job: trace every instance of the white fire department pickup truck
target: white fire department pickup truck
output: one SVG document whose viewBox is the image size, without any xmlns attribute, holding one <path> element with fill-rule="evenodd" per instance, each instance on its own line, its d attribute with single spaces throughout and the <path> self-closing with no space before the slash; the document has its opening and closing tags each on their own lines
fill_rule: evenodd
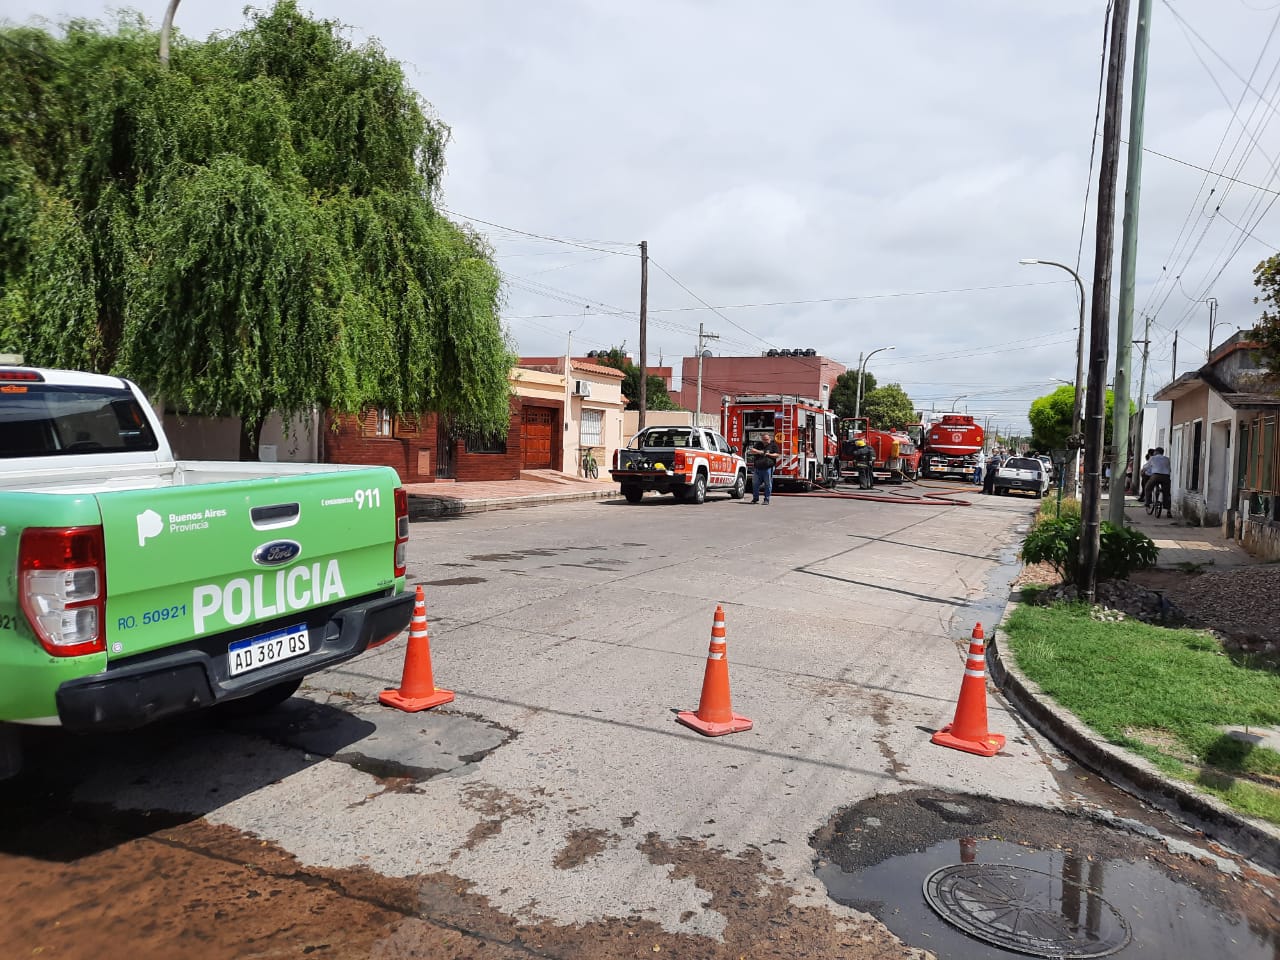
<svg viewBox="0 0 1280 960">
<path fill-rule="evenodd" d="M 639 503 L 647 490 L 673 494 L 676 499 L 698 504 L 704 503 L 708 491 L 727 491 L 732 499 L 742 499 L 746 488 L 747 469 L 745 461 L 736 448 L 731 447 L 722 435 L 706 428 L 687 426 L 652 426 L 634 435 L 627 447 L 616 451 L 614 465 L 610 472 L 612 479 L 620 484 L 623 495 L 629 503 Z"/>
</svg>

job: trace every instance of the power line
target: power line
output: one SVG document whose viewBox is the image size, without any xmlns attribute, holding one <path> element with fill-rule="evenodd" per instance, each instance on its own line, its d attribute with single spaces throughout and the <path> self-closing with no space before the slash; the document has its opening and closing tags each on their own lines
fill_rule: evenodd
<svg viewBox="0 0 1280 960">
<path fill-rule="evenodd" d="M 441 207 L 440 211 L 451 216 L 540 240 L 562 244 L 619 256 L 637 257 L 639 255 L 619 250 L 610 250 L 573 240 L 549 236 L 521 230 L 463 214 Z M 593 241 L 597 243 L 604 244 L 632 245 L 619 241 Z"/>
<path fill-rule="evenodd" d="M 1104 87 L 1111 16 L 1112 0 L 1108 0 L 1104 17 L 1104 27 L 1094 125 L 1094 135 L 1091 148 L 1088 174 L 1086 180 L 1086 188 L 1082 212 L 1082 218 L 1075 272 L 1079 273 L 1087 224 L 1089 201 L 1099 132 L 1098 128 L 1102 111 Z"/>
<path fill-rule="evenodd" d="M 1164 266 L 1163 275 L 1148 294 L 1141 312 L 1155 316 L 1164 308 L 1172 292 L 1169 265 L 1181 258 L 1181 265 L 1172 276 L 1174 281 L 1179 280 L 1203 242 L 1235 179 L 1202 167 L 1205 173 Z M 1247 92 L 1253 92 L 1260 102 L 1265 102 L 1265 97 L 1254 89 L 1252 83 L 1280 24 L 1280 15 L 1276 19 L 1246 81 L 1167 1 L 1163 0 L 1177 21 L 1192 51 L 1224 101 L 1231 109 L 1231 115 L 1215 150 L 1210 166 L 1218 159 L 1234 124 L 1239 123 L 1242 129 L 1227 156 L 1227 164 L 1235 153 L 1248 127 L 1248 122 L 1240 122 L 1239 115 Z M 1200 199 L 1211 176 L 1230 181 L 1217 201 L 1213 213 L 1208 215 L 1204 227 L 1188 251 L 1184 244 L 1184 237 L 1198 204 L 1201 208 L 1201 216 L 1205 216 L 1204 208 L 1217 191 L 1217 187 L 1210 187 L 1203 205 Z M 1217 57 L 1244 86 L 1234 104 L 1188 34 L 1194 36 L 1207 49 Z M 1241 169 L 1251 150 L 1246 150 L 1237 164 L 1237 172 Z M 1161 287 L 1165 288 L 1163 297 L 1155 308 L 1150 309 L 1160 295 Z M 1249 136 L 1253 149 L 1258 147 L 1257 141 L 1250 132 Z M 1258 106 L 1256 101 L 1251 115 L 1256 114 Z M 1184 320 L 1185 316 L 1174 324 L 1175 328 Z"/>
<path fill-rule="evenodd" d="M 941 295 L 1029 287 L 1069 284 L 1072 280 L 1054 280 L 1007 284 L 999 284 L 959 288 L 896 292 L 881 294 L 870 294 L 749 303 L 690 307 L 650 308 L 648 313 L 696 312 L 704 310 L 716 311 L 786 306 L 813 305 L 817 304 Z M 559 315 L 526 315 L 533 318 L 553 318 Z M 522 317 L 510 317 L 517 320 Z"/>
<path fill-rule="evenodd" d="M 670 273 L 667 269 L 650 256 L 649 261 L 678 286 L 708 309 L 742 332 L 755 339 L 770 346 L 775 346 L 729 318 L 698 295 Z"/>
<path fill-rule="evenodd" d="M 1144 147 L 1142 151 L 1185 166 L 1210 174 L 1219 179 L 1225 180 L 1248 187 L 1256 191 L 1273 194 L 1280 194 L 1279 190 L 1245 181 L 1194 163 L 1148 148 Z M 1126 146 L 1128 141 L 1121 140 Z"/>
</svg>

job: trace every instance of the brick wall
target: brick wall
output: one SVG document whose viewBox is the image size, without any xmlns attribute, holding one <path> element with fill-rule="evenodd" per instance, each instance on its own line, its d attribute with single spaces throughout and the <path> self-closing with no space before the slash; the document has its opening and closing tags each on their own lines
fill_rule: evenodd
<svg viewBox="0 0 1280 960">
<path fill-rule="evenodd" d="M 360 416 L 339 414 L 331 411 L 326 415 L 322 456 L 323 462 L 388 466 L 395 468 L 403 483 L 428 483 L 436 481 L 437 455 L 437 417 L 433 414 L 424 414 L 416 424 L 409 418 L 394 422 L 391 437 L 375 436 L 377 411 Z M 454 453 L 454 478 L 459 481 L 484 481 L 517 479 L 521 469 L 521 421 L 524 399 L 512 396 L 510 406 L 510 421 L 505 453 L 476 453 L 467 451 L 465 439 L 456 441 Z"/>
<path fill-rule="evenodd" d="M 520 428 L 521 398 L 513 396 L 510 402 L 510 420 L 505 453 L 474 453 L 466 450 L 466 440 L 458 440 L 455 449 L 455 478 L 459 481 L 484 481 L 518 479 L 521 465 Z"/>
<path fill-rule="evenodd" d="M 382 437 L 368 435 L 361 417 L 328 411 L 325 417 L 325 428 L 322 439 L 322 458 L 324 462 L 333 463 L 389 466 L 395 469 L 404 483 L 433 482 L 435 465 L 435 426 L 433 417 L 423 417 L 418 436 Z M 418 473 L 419 453 L 422 449 L 429 452 L 429 473 Z"/>
</svg>

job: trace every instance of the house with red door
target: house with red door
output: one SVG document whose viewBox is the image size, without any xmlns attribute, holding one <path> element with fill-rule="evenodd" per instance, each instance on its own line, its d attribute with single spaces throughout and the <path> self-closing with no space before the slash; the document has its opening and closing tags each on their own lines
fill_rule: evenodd
<svg viewBox="0 0 1280 960">
<path fill-rule="evenodd" d="M 581 476 L 584 453 L 589 450 L 601 469 L 605 469 L 615 449 L 626 441 L 622 434 L 622 372 L 586 359 L 567 362 L 562 358 L 530 358 L 544 363 L 520 363 L 511 370 L 510 421 L 506 437 L 466 435 L 435 414 L 394 415 L 390 411 L 370 406 L 356 415 L 327 412 L 321 441 L 323 462 L 386 465 L 396 469 L 404 483 L 422 483 L 518 479 L 526 471 L 554 471 Z"/>
</svg>

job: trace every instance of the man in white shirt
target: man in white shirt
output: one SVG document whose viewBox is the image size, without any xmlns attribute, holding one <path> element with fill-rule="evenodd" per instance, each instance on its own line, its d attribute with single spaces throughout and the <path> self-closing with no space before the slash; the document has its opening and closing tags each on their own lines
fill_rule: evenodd
<svg viewBox="0 0 1280 960">
<path fill-rule="evenodd" d="M 1158 447 L 1143 469 L 1150 478 L 1148 489 L 1149 494 L 1155 496 L 1161 496 L 1160 490 L 1163 489 L 1163 503 L 1167 511 L 1169 507 L 1170 495 L 1170 482 L 1171 464 L 1162 447 Z"/>
</svg>

